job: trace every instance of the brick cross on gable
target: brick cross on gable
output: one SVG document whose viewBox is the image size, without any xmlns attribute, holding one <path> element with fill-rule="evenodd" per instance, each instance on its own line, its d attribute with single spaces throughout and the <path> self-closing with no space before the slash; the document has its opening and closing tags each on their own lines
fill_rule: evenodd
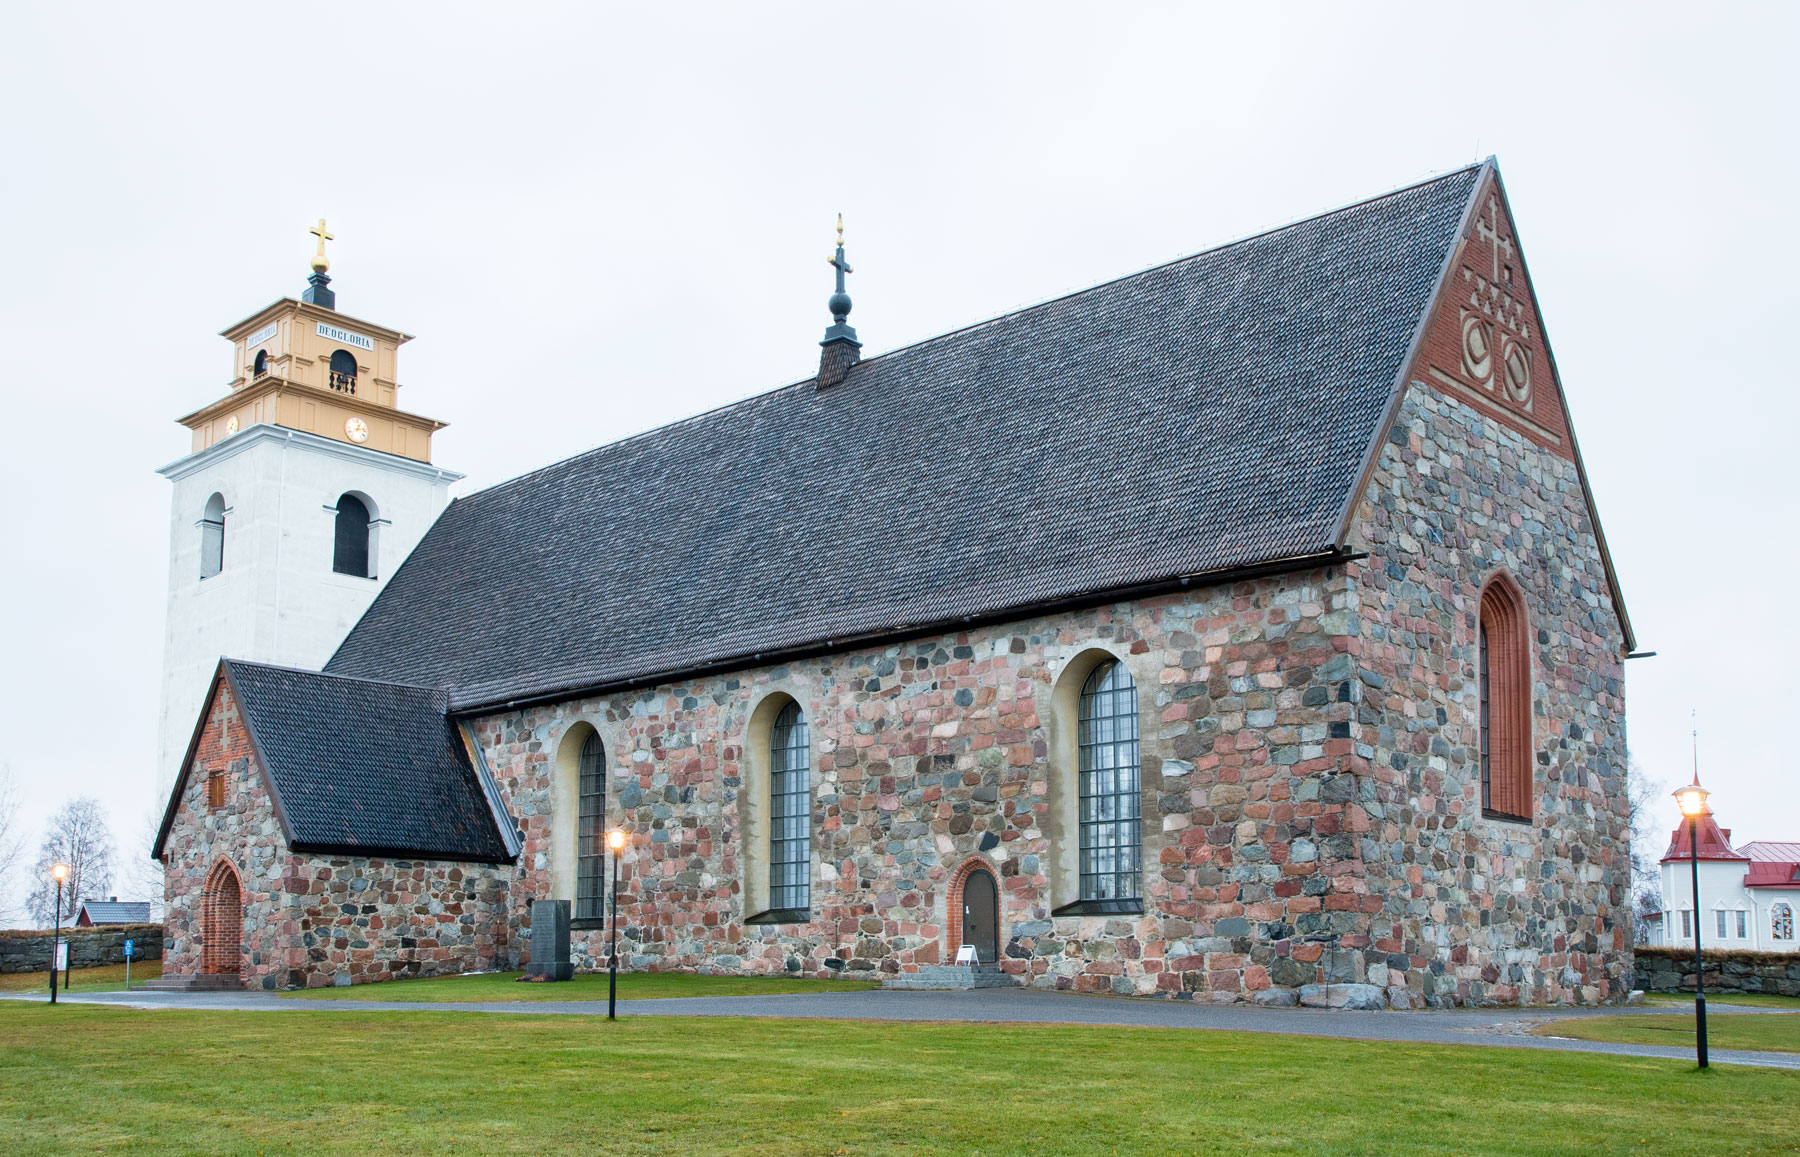
<svg viewBox="0 0 1800 1157">
<path fill-rule="evenodd" d="M 1492 259 L 1491 283 L 1497 286 L 1505 284 L 1501 281 L 1502 264 L 1501 259 L 1501 249 L 1505 250 L 1509 259 L 1514 254 L 1514 245 L 1510 238 L 1501 236 L 1498 230 L 1498 211 L 1497 196 L 1490 195 L 1487 200 L 1487 218 L 1477 220 L 1476 233 L 1489 242 Z"/>
</svg>

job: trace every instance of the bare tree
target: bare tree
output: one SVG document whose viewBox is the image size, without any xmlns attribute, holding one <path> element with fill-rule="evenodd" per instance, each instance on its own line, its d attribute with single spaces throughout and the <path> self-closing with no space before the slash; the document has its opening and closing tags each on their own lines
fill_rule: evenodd
<svg viewBox="0 0 1800 1157">
<path fill-rule="evenodd" d="M 0 921 L 7 921 L 13 914 L 15 900 L 22 886 L 16 875 L 23 859 L 24 837 L 21 820 L 22 798 L 13 775 L 10 764 L 0 764 Z"/>
<path fill-rule="evenodd" d="M 51 866 L 59 861 L 70 866 L 69 876 L 62 889 L 62 920 L 67 921 L 78 913 L 81 899 L 100 897 L 111 886 L 115 845 L 100 803 L 91 797 L 80 797 L 66 804 L 51 818 L 39 855 L 33 888 L 28 903 L 31 914 L 42 928 L 56 921 L 56 887 L 50 875 Z"/>
<path fill-rule="evenodd" d="M 1666 845 L 1663 785 L 1650 779 L 1635 760 L 1627 754 L 1628 782 L 1627 800 L 1631 842 L 1630 865 L 1634 941 L 1640 945 L 1649 941 L 1649 917 L 1662 911 L 1660 856 Z"/>
<path fill-rule="evenodd" d="M 165 872 L 164 864 L 153 856 L 153 849 L 163 816 L 161 809 L 152 805 L 143 815 L 134 838 L 129 842 L 119 874 L 121 899 L 150 902 L 151 921 L 161 921 L 164 912 Z"/>
</svg>

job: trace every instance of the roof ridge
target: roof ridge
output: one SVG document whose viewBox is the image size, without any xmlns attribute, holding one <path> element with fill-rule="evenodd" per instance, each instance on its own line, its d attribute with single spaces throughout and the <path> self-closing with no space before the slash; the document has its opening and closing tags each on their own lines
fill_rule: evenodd
<svg viewBox="0 0 1800 1157">
<path fill-rule="evenodd" d="M 1231 249 L 1476 170 L 1488 163 L 1489 157 L 1370 196 L 1361 198 L 1164 261 L 1028 304 L 902 345 L 861 360 L 856 369 L 956 336 L 974 331 L 1157 271 L 1171 268 Z M 811 376 L 770 388 L 598 444 L 453 500 L 450 505 L 466 504 L 598 452 L 670 431 L 719 413 L 807 385 L 815 379 Z"/>
<path fill-rule="evenodd" d="M 1373 203 L 1480 168 L 1486 161 L 1479 161 L 1372 196 L 1345 203 L 1173 258 L 1050 297 L 886 351 L 858 364 L 866 364 L 956 335 L 973 331 L 1010 318 L 1094 292 L 1146 274 L 1169 268 L 1215 254 Z"/>
</svg>

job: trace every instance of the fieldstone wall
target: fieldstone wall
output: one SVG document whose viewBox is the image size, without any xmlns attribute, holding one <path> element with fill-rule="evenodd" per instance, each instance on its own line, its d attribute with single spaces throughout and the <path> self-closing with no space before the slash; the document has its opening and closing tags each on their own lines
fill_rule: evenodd
<svg viewBox="0 0 1800 1157">
<path fill-rule="evenodd" d="M 1703 951 L 1702 963 L 1706 993 L 1711 994 L 1770 994 L 1800 998 L 1800 953 L 1728 952 Z M 1692 952 L 1658 947 L 1638 947 L 1635 953 L 1636 987 L 1651 992 L 1695 992 L 1696 984 Z"/>
<path fill-rule="evenodd" d="M 1353 540 L 1372 557 L 1352 567 L 1356 678 L 1350 685 L 1358 778 L 1355 853 L 1369 895 L 1367 936 L 1339 940 L 1338 978 L 1387 986 L 1395 1003 L 1587 1003 L 1619 999 L 1632 987 L 1622 638 L 1575 464 L 1456 399 L 1414 382 L 1355 517 Z M 1500 569 L 1523 591 L 1530 626 L 1534 765 L 1533 816 L 1529 824 L 1484 818 L 1479 789 L 1478 609 L 1482 585 Z"/>
<path fill-rule="evenodd" d="M 1360 807 L 1348 768 L 1352 658 L 1343 652 L 1349 585 L 1341 570 L 1322 570 L 943 635 L 894 646 L 481 718 L 475 734 L 526 835 L 525 871 L 512 911 L 548 894 L 556 841 L 574 838 L 573 824 L 552 814 L 558 749 L 577 721 L 594 725 L 606 746 L 610 819 L 633 833 L 622 867 L 622 947 L 630 967 L 829 975 L 833 970 L 907 972 L 948 959 L 947 900 L 952 874 L 973 859 L 989 865 L 1001 887 L 1003 969 L 1027 984 L 1084 991 L 1185 994 L 1233 1001 L 1278 988 L 1291 1004 L 1300 985 L 1327 979 L 1323 959 L 1338 939 L 1364 931 L 1364 892 L 1347 815 Z M 1051 812 L 1050 726 L 1055 687 L 1099 650 L 1128 664 L 1141 695 L 1145 913 L 1138 915 L 1052 917 L 1072 897 L 1053 894 L 1051 863 L 1061 853 Z M 776 692 L 800 701 L 813 733 L 815 920 L 801 925 L 745 925 L 739 870 L 745 734 L 758 702 Z M 602 931 L 577 934 L 578 967 L 604 963 Z"/>
<path fill-rule="evenodd" d="M 162 958 L 163 927 L 155 924 L 135 924 L 63 928 L 61 936 L 69 945 L 71 967 L 75 969 L 125 963 L 123 943 L 130 938 L 133 942 L 133 963 Z M 49 930 L 0 932 L 0 973 L 47 971 L 53 954 L 54 933 Z"/>
<path fill-rule="evenodd" d="M 356 857 L 319 857 L 289 852 L 258 764 L 228 686 L 220 686 L 184 787 L 166 847 L 166 976 L 200 973 L 206 933 L 204 894 L 208 876 L 222 860 L 238 874 L 243 904 L 240 977 L 251 988 L 319 987 L 501 967 L 506 961 L 506 912 L 512 867 Z M 224 771 L 224 804 L 209 806 L 206 775 L 216 769 Z"/>
</svg>

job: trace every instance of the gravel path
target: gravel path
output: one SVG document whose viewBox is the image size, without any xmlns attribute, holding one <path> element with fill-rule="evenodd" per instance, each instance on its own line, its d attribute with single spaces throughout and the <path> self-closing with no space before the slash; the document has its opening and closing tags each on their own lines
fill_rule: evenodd
<svg viewBox="0 0 1800 1157">
<path fill-rule="evenodd" d="M 1667 1047 L 1583 1041 L 1532 1035 L 1533 1028 L 1563 1019 L 1624 1014 L 1680 1014 L 1684 1005 L 1571 1009 L 1503 1009 L 1394 1012 L 1265 1008 L 1168 1000 L 1088 996 L 1019 989 L 982 989 L 963 991 L 876 990 L 752 996 L 633 1000 L 619 1002 L 619 1016 L 723 1016 L 804 1019 L 854 1019 L 956 1022 L 1108 1025 L 1238 1031 L 1407 1043 L 1472 1045 L 1596 1053 L 1693 1061 L 1692 1051 Z M 301 1012 L 449 1011 L 544 1015 L 605 1015 L 605 1002 L 432 1003 L 299 999 L 256 993 L 133 992 L 64 994 L 69 1003 L 111 1004 L 146 1009 L 187 1009 Z M 1800 1054 L 1714 1050 L 1710 1057 L 1716 1062 L 1800 1070 Z M 1768 1010 L 1714 1004 L 1708 1016 L 1757 1014 Z M 46 1000 L 41 994 L 10 994 L 5 999 Z"/>
</svg>

